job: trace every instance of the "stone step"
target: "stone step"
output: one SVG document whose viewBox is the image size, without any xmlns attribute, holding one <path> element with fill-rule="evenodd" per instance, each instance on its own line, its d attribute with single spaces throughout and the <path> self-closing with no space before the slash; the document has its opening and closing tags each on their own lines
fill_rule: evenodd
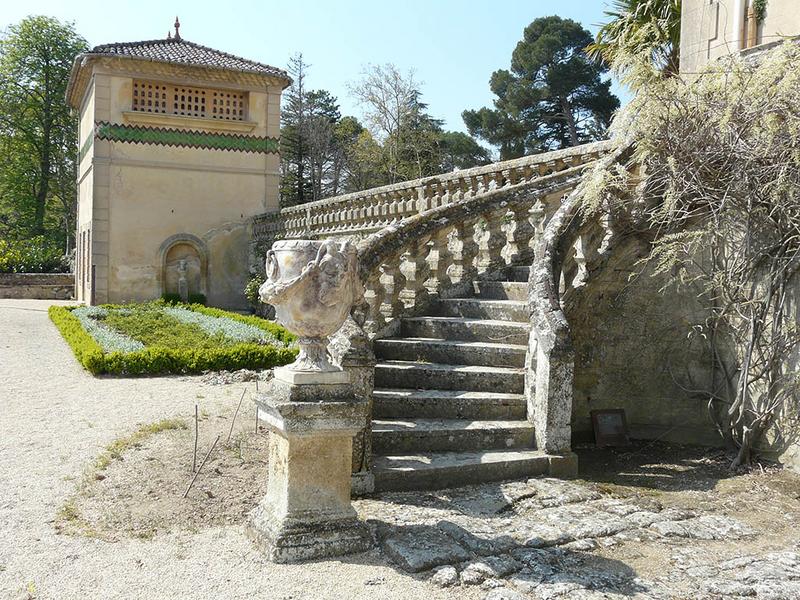
<svg viewBox="0 0 800 600">
<path fill-rule="evenodd" d="M 485 319 L 473 319 L 458 317 L 426 316 L 402 319 L 400 337 L 419 337 L 469 341 L 480 341 L 524 345 L 528 345 L 529 324 Z"/>
<path fill-rule="evenodd" d="M 390 360 L 379 362 L 375 368 L 375 388 L 397 388 L 484 391 L 488 392 L 500 390 L 506 393 L 522 394 L 524 387 L 524 369 L 473 365 L 457 365 L 409 361 Z"/>
<path fill-rule="evenodd" d="M 372 446 L 374 454 L 383 456 L 421 452 L 475 451 L 520 448 L 532 448 L 535 442 L 533 425 L 526 420 L 510 421 L 498 421 L 438 419 L 384 420 L 374 419 L 372 423 Z"/>
<path fill-rule="evenodd" d="M 514 267 L 509 267 L 507 273 L 507 280 L 514 282 L 528 282 L 529 278 L 530 268 L 529 266 L 516 266 Z"/>
<path fill-rule="evenodd" d="M 518 479 L 547 474 L 549 470 L 549 461 L 547 455 L 537 450 L 528 449 L 524 450 L 475 452 L 423 453 L 412 455 L 396 455 L 375 457 L 373 465 L 376 492 L 437 489 L 511 479 Z"/>
<path fill-rule="evenodd" d="M 492 392 L 478 392 L 458 390 L 415 390 L 394 388 L 386 389 L 378 389 L 373 391 L 373 418 L 380 419 L 419 418 L 482 419 L 497 420 L 524 420 L 526 416 L 526 404 L 524 395 Z"/>
<path fill-rule="evenodd" d="M 375 340 L 374 347 L 378 359 L 391 360 L 420 361 L 437 363 L 507 367 L 515 367 L 520 368 L 524 366 L 527 347 L 522 345 L 437 339 L 433 338 L 388 338 Z"/>
<path fill-rule="evenodd" d="M 434 316 L 445 316 L 486 319 L 527 323 L 529 318 L 527 303 L 513 300 L 496 300 L 477 298 L 451 298 L 435 301 L 431 307 Z"/>
<path fill-rule="evenodd" d="M 475 281 L 473 284 L 474 296 L 485 299 L 510 300 L 527 302 L 528 290 L 527 282 L 507 281 Z"/>
</svg>

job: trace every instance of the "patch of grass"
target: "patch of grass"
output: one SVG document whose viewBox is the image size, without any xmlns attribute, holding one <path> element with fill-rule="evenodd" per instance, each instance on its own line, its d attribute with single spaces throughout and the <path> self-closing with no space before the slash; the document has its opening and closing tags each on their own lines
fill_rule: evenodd
<svg viewBox="0 0 800 600">
<path fill-rule="evenodd" d="M 237 343 L 228 340 L 223 334 L 210 335 L 197 325 L 182 322 L 160 310 L 159 306 L 155 304 L 150 304 L 137 307 L 135 311 L 126 312 L 110 311 L 104 322 L 114 329 L 132 338 L 141 342 L 146 346 L 180 350 L 190 348 L 201 350 L 221 348 L 233 346 Z"/>
<path fill-rule="evenodd" d="M 66 501 L 58 511 L 57 516 L 58 519 L 66 522 L 74 522 L 80 520 L 80 512 L 77 506 L 75 498 L 71 498 Z"/>
<path fill-rule="evenodd" d="M 119 438 L 107 446 L 106 448 L 96 460 L 94 464 L 94 470 L 99 471 L 106 470 L 110 464 L 116 460 L 119 460 L 124 452 L 131 448 L 140 446 L 148 437 L 161 432 L 171 430 L 187 429 L 188 425 L 182 419 L 166 419 L 147 425 L 141 427 L 129 436 Z"/>
<path fill-rule="evenodd" d="M 106 478 L 102 474 L 114 461 L 119 460 L 126 451 L 132 448 L 140 446 L 147 438 L 162 432 L 174 430 L 184 430 L 188 428 L 187 423 L 181 419 L 173 418 L 159 421 L 141 426 L 131 434 L 117 439 L 107 446 L 85 473 L 76 493 L 67 499 L 57 512 L 56 517 L 56 528 L 59 532 L 67 529 L 71 532 L 80 534 L 86 537 L 102 538 L 101 534 L 85 521 L 78 506 L 78 500 L 81 496 L 90 495 L 90 486 L 95 482 Z M 138 536 L 142 539 L 151 539 L 156 531 L 151 531 Z"/>
</svg>

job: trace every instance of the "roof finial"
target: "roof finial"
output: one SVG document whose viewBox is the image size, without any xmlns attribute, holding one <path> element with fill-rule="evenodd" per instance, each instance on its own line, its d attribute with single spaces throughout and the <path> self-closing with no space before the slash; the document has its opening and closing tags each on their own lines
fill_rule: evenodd
<svg viewBox="0 0 800 600">
<path fill-rule="evenodd" d="M 168 32 L 167 40 L 171 40 L 172 38 L 172 33 L 170 29 Z"/>
<path fill-rule="evenodd" d="M 174 22 L 175 32 L 174 39 L 180 40 L 181 38 L 179 31 L 180 25 L 180 23 L 178 18 L 176 15 L 175 24 Z"/>
</svg>

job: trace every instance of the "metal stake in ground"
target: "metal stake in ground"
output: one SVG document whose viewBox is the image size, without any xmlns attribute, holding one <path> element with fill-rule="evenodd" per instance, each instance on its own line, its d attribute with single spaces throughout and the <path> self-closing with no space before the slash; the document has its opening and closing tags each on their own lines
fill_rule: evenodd
<svg viewBox="0 0 800 600">
<path fill-rule="evenodd" d="M 195 409 L 195 429 L 194 444 L 193 455 L 192 472 L 195 473 L 196 471 L 197 445 L 198 446 L 199 421 L 198 410 L 198 405 L 196 402 Z"/>
<path fill-rule="evenodd" d="M 208 452 L 204 458 L 186 490 L 182 497 L 186 498 L 197 478 L 204 465 L 216 446 L 221 436 L 221 434 L 216 437 L 214 442 Z"/>
<path fill-rule="evenodd" d="M 248 388 L 244 388 L 242 392 L 239 403 L 238 402 L 237 408 L 233 416 L 229 432 L 226 443 L 229 444 L 234 426 L 236 418 L 240 409 L 244 396 Z"/>
</svg>

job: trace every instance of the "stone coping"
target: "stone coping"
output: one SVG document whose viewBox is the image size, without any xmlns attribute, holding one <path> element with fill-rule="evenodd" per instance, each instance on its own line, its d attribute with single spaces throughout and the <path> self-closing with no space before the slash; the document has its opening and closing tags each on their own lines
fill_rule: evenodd
<svg viewBox="0 0 800 600">
<path fill-rule="evenodd" d="M 600 141 L 569 148 L 498 162 L 463 170 L 458 170 L 438 175 L 387 185 L 285 208 L 280 210 L 255 217 L 256 221 L 273 217 L 277 214 L 286 215 L 297 213 L 311 213 L 320 208 L 341 204 L 345 205 L 348 201 L 369 196 L 375 196 L 402 190 L 417 188 L 449 181 L 456 181 L 474 177 L 489 175 L 512 169 L 562 160 L 568 160 L 588 154 L 602 154 L 612 149 L 612 141 Z"/>
<path fill-rule="evenodd" d="M 7 286 L 56 285 L 73 285 L 75 281 L 75 275 L 72 273 L 0 273 L 0 286 Z"/>
</svg>

